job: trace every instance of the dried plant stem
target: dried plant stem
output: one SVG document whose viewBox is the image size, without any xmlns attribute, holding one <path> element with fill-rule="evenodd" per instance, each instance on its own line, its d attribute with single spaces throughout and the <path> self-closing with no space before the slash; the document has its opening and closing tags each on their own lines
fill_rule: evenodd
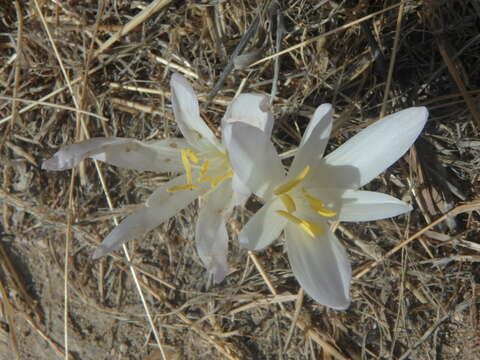
<svg viewBox="0 0 480 360">
<path fill-rule="evenodd" d="M 306 331 L 306 335 L 310 337 L 314 341 L 323 348 L 325 352 L 331 355 L 340 360 L 347 360 L 342 354 L 326 341 L 324 340 L 318 332 L 310 328 L 310 326 L 293 314 L 289 313 L 280 301 L 278 304 L 282 311 L 284 315 L 290 319 L 292 323 L 298 326 L 301 330 Z M 278 294 L 263 266 L 254 252 L 250 251 L 249 250 L 248 254 L 260 274 L 265 282 L 270 291 L 274 295 L 278 295 Z M 301 311 L 300 309 L 296 309 L 296 313 Z"/>
<path fill-rule="evenodd" d="M 146 7 L 131 20 L 112 36 L 96 50 L 93 57 L 96 58 L 111 46 L 122 37 L 127 34 L 140 24 L 169 4 L 173 0 L 155 0 Z"/>
<path fill-rule="evenodd" d="M 386 108 L 391 86 L 396 57 L 398 49 L 399 42 L 401 30 L 402 21 L 404 8 L 404 3 L 402 2 L 399 7 L 397 20 L 393 47 L 390 61 L 389 66 L 385 89 L 383 99 L 382 105 L 380 113 L 380 117 L 384 117 L 385 115 Z"/>
<path fill-rule="evenodd" d="M 110 38 L 104 46 L 102 51 L 107 48 L 121 36 L 127 33 L 137 25 L 139 20 L 144 20 L 160 8 L 160 5 L 165 6 L 170 0 L 165 1 L 156 1 L 139 13 L 145 15 L 135 17 L 136 22 L 131 21 L 120 31 L 118 32 L 116 37 Z M 67 84 L 76 108 L 80 108 L 77 100 L 67 73 L 64 67 L 59 53 L 56 46 L 37 0 L 34 0 L 37 9 L 50 41 Z M 157 331 L 150 313 L 148 305 L 145 299 L 134 268 L 130 267 L 133 279 L 140 297 L 155 338 L 159 347 L 163 359 L 167 360 Z M 104 192 L 109 206 L 112 211 L 114 208 L 105 183 L 98 161 L 95 160 L 95 164 L 101 183 Z M 87 139 L 90 137 L 84 122 L 83 119 L 80 119 L 81 126 Z M 124 244 L 123 247 L 127 261 L 130 262 L 130 257 L 126 247 Z M 118 219 L 114 218 L 115 224 L 118 225 Z M 95 54 L 98 54 L 101 47 Z"/>
<path fill-rule="evenodd" d="M 399 250 L 401 249 L 414 240 L 418 238 L 426 232 L 432 228 L 445 220 L 450 216 L 456 215 L 462 213 L 470 211 L 477 210 L 480 208 L 480 201 L 475 201 L 470 203 L 458 206 L 451 210 L 416 233 L 403 241 L 383 255 L 382 257 L 368 264 L 357 271 L 353 277 L 355 279 L 359 279 L 368 272 L 377 266 Z"/>
<path fill-rule="evenodd" d="M 403 1 L 399 3 L 373 13 L 356 20 L 349 23 L 336 28 L 323 34 L 304 41 L 281 51 L 274 54 L 261 59 L 254 63 L 249 66 L 252 67 L 279 56 L 283 55 L 292 51 L 298 49 L 315 42 L 323 38 L 344 30 L 368 20 L 379 15 L 389 11 L 398 7 L 406 1 Z"/>
</svg>

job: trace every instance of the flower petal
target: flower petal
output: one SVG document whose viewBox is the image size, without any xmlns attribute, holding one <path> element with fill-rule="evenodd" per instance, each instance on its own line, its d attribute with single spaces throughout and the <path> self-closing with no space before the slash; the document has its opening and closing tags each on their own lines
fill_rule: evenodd
<svg viewBox="0 0 480 360">
<path fill-rule="evenodd" d="M 342 203 L 338 217 L 338 221 L 372 221 L 392 217 L 411 211 L 412 207 L 408 204 L 400 200 L 389 195 L 377 192 L 354 190 L 347 190 L 342 195 Z"/>
<path fill-rule="evenodd" d="M 185 180 L 184 176 L 180 176 L 165 184 L 161 189 L 156 191 L 152 194 L 147 202 L 147 206 L 132 214 L 125 218 L 103 241 L 96 250 L 92 259 L 96 259 L 120 248 L 126 242 L 140 236 L 153 229 L 171 217 L 184 208 L 198 197 L 205 189 L 188 190 L 173 192 L 164 191 L 172 186 L 182 184 Z"/>
<path fill-rule="evenodd" d="M 144 143 L 134 139 L 124 138 L 113 138 L 94 138 L 75 144 L 65 146 L 55 153 L 52 158 L 44 161 L 42 165 L 42 169 L 59 171 L 72 168 L 88 157 L 120 167 L 142 171 L 173 172 L 182 172 L 183 168 L 180 157 L 180 149 L 189 145 L 182 139 L 173 139 L 157 140 Z"/>
<path fill-rule="evenodd" d="M 262 94 L 241 94 L 230 103 L 222 120 L 222 129 L 226 123 L 237 121 L 244 122 L 260 129 L 265 132 L 266 136 L 270 137 L 273 126 L 273 117 L 270 110 L 269 97 Z"/>
<path fill-rule="evenodd" d="M 278 238 L 285 227 L 288 220 L 276 213 L 276 210 L 285 210 L 284 206 L 278 198 L 274 200 L 266 203 L 247 223 L 243 228 L 239 235 L 239 241 L 242 246 L 250 250 L 261 250 L 269 245 Z"/>
<path fill-rule="evenodd" d="M 210 189 L 208 184 L 198 184 L 197 188 L 190 190 L 181 190 L 169 191 L 167 190 L 173 187 L 186 185 L 187 181 L 185 175 L 181 175 L 165 183 L 154 191 L 148 198 L 146 201 L 146 207 L 163 207 L 166 203 L 175 202 L 180 204 L 177 211 L 181 210 L 192 201 Z"/>
<path fill-rule="evenodd" d="M 410 147 L 417 138 L 422 130 L 428 118 L 428 110 L 424 107 L 412 107 L 388 116 L 378 121 L 364 129 L 333 152 L 326 156 L 325 160 L 327 165 L 339 166 L 352 166 L 358 169 L 360 173 L 359 187 L 365 185 L 399 159 Z M 339 180 L 338 187 L 343 187 L 342 180 L 339 176 L 331 175 Z"/>
<path fill-rule="evenodd" d="M 195 146 L 203 137 L 209 142 L 218 147 L 219 143 L 212 131 L 202 119 L 200 116 L 198 100 L 196 95 L 190 83 L 182 76 L 176 73 L 174 73 L 171 78 L 170 84 L 171 88 L 171 99 L 176 122 L 182 133 L 189 143 Z"/>
<path fill-rule="evenodd" d="M 264 197 L 269 195 L 274 187 L 284 179 L 284 170 L 279 157 L 275 149 L 268 136 L 261 130 L 253 126 L 239 122 L 234 122 L 226 125 L 224 129 L 224 141 L 228 151 L 231 164 L 234 171 L 240 179 L 249 189 L 260 197 Z"/>
<path fill-rule="evenodd" d="M 226 213 L 232 200 L 231 181 L 224 181 L 208 195 L 200 210 L 196 226 L 195 239 L 198 254 L 215 284 L 220 283 L 224 279 L 228 272 L 227 258 L 228 246 L 228 235 L 226 227 Z"/>
<path fill-rule="evenodd" d="M 104 146 L 112 144 L 121 144 L 125 145 L 130 144 L 136 141 L 135 139 L 110 137 L 112 138 L 94 138 L 75 144 L 64 146 L 52 156 L 52 158 L 43 161 L 42 165 L 42 169 L 49 170 L 60 171 L 72 168 L 79 164 L 83 160 L 93 154 L 97 154 L 102 151 Z"/>
<path fill-rule="evenodd" d="M 320 304 L 339 310 L 343 310 L 349 307 L 351 300 L 349 291 L 351 278 L 351 266 L 345 250 L 332 232 L 328 229 L 328 224 L 325 222 L 320 225 L 325 229 L 325 233 L 314 238 L 311 237 L 296 225 L 290 224 L 286 227 L 286 244 L 288 255 L 294 275 L 307 294 Z"/>
<path fill-rule="evenodd" d="M 249 189 L 241 180 L 238 176 L 238 175 L 234 173 L 232 180 L 232 189 L 234 193 L 234 205 L 236 206 L 240 206 L 244 204 L 248 199 L 250 197 L 251 193 Z"/>
<path fill-rule="evenodd" d="M 322 158 L 323 153 L 328 142 L 332 127 L 332 106 L 329 104 L 323 104 L 317 108 L 308 125 L 303 136 L 297 153 L 293 161 L 289 174 L 294 176 L 304 169 L 306 165 L 310 165 Z"/>
</svg>

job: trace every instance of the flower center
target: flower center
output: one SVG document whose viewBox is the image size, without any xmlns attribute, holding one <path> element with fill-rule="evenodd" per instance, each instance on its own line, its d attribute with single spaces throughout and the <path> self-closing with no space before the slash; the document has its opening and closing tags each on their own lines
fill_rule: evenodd
<svg viewBox="0 0 480 360">
<path fill-rule="evenodd" d="M 337 213 L 325 208 L 325 204 L 319 199 L 309 194 L 303 186 L 300 191 L 292 191 L 295 189 L 301 184 L 310 171 L 310 166 L 306 166 L 297 176 L 288 182 L 277 187 L 272 193 L 279 198 L 287 211 L 279 210 L 275 211 L 280 215 L 284 217 L 291 222 L 297 225 L 310 236 L 314 237 L 324 231 L 321 226 L 293 215 L 297 211 L 297 206 L 295 200 L 300 201 L 306 201 L 310 210 L 324 217 L 333 217 Z"/>
<path fill-rule="evenodd" d="M 181 158 L 183 166 L 185 170 L 186 184 L 173 186 L 166 189 L 167 192 L 173 192 L 177 191 L 198 189 L 202 183 L 210 183 L 211 188 L 216 187 L 220 182 L 233 176 L 233 171 L 232 171 L 227 158 L 225 154 L 215 154 L 209 157 L 205 156 L 201 157 L 191 149 L 183 149 L 181 152 Z M 218 163 L 219 159 L 221 163 L 216 166 L 212 167 L 211 163 Z M 198 169 L 198 176 L 194 176 L 194 170 Z M 201 159 L 203 163 L 199 164 Z"/>
</svg>

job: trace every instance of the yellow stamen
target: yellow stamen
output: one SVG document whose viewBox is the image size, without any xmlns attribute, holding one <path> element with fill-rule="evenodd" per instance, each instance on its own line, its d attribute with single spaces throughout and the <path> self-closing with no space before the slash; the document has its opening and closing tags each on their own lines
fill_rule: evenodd
<svg viewBox="0 0 480 360">
<path fill-rule="evenodd" d="M 280 210 L 278 210 L 275 212 L 297 225 L 304 231 L 313 238 L 314 238 L 319 234 L 323 233 L 324 230 L 318 225 L 312 222 L 307 221 L 299 218 L 287 212 Z"/>
<path fill-rule="evenodd" d="M 324 207 L 324 203 L 322 201 L 315 197 L 308 194 L 305 189 L 302 189 L 303 194 L 304 196 L 307 200 L 310 208 L 319 214 L 325 217 L 332 217 L 337 215 L 338 214 L 334 211 L 329 210 Z"/>
<path fill-rule="evenodd" d="M 198 158 L 192 150 L 188 149 L 183 149 L 185 150 L 181 150 L 181 158 L 185 171 L 186 180 L 187 184 L 183 185 L 173 186 L 165 190 L 168 192 L 172 192 L 184 190 L 192 190 L 200 187 L 193 185 L 192 172 L 191 162 L 194 163 L 198 163 Z"/>
<path fill-rule="evenodd" d="M 179 185 L 170 187 L 165 190 L 168 192 L 174 192 L 184 190 L 192 190 L 197 189 L 200 187 L 195 185 L 189 184 L 186 185 L 182 185 L 184 186 Z"/>
<path fill-rule="evenodd" d="M 165 190 L 168 192 L 172 192 L 184 190 L 190 190 L 197 189 L 201 186 L 193 185 L 193 181 L 192 168 L 199 169 L 198 177 L 196 180 L 197 183 L 210 182 L 212 188 L 218 185 L 222 181 L 233 176 L 233 172 L 231 170 L 226 172 L 219 176 L 213 178 L 207 174 L 209 169 L 209 159 L 204 159 L 201 165 L 191 165 L 196 164 L 200 161 L 196 153 L 189 149 L 185 149 L 181 151 L 181 159 L 185 170 L 186 184 L 173 186 Z"/>
<path fill-rule="evenodd" d="M 233 176 L 233 171 L 229 171 L 211 180 L 212 187 L 214 187 L 220 183 L 222 181 L 228 178 L 234 177 Z"/>
<path fill-rule="evenodd" d="M 278 196 L 287 210 L 288 213 L 292 213 L 296 211 L 296 206 L 294 201 L 291 196 L 290 196 L 286 194 L 282 194 Z"/>
<path fill-rule="evenodd" d="M 209 160 L 207 159 L 206 158 L 200 167 L 200 169 L 199 178 L 198 177 L 197 181 L 201 181 L 199 180 L 200 178 L 204 177 L 208 170 L 209 166 Z"/>
<path fill-rule="evenodd" d="M 310 166 L 306 166 L 296 177 L 287 183 L 282 185 L 278 187 L 274 190 L 274 195 L 280 195 L 286 193 L 296 186 L 306 177 L 310 170 Z"/>
<path fill-rule="evenodd" d="M 187 184 L 188 185 L 193 183 L 192 176 L 191 165 L 189 159 L 191 150 L 181 150 L 181 157 L 182 163 L 184 167 L 186 176 L 186 180 Z"/>
<path fill-rule="evenodd" d="M 187 157 L 191 162 L 196 164 L 197 162 L 198 164 L 199 160 L 196 154 L 192 150 L 188 149 L 184 150 L 183 149 L 182 153 L 185 152 L 185 153 Z"/>
</svg>

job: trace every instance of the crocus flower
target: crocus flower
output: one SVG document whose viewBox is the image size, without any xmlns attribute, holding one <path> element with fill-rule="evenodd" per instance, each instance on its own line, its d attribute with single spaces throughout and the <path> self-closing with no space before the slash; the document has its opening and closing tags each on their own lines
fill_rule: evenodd
<svg viewBox="0 0 480 360">
<path fill-rule="evenodd" d="M 174 215 L 196 199 L 201 197 L 202 203 L 196 226 L 195 239 L 198 254 L 215 283 L 221 282 L 227 273 L 228 236 L 225 221 L 234 204 L 239 204 L 251 194 L 232 170 L 226 150 L 200 116 L 197 98 L 190 84 L 180 75 L 174 74 L 171 79 L 172 104 L 176 122 L 184 137 L 142 142 L 128 138 L 95 138 L 61 148 L 51 159 L 44 161 L 42 167 L 48 170 L 65 170 L 73 167 L 86 158 L 96 159 L 116 166 L 143 171 L 184 173 L 166 183 L 151 194 L 143 208 L 127 217 L 106 237 L 94 253 L 93 258 L 98 258 L 118 249 L 127 241 L 140 236 L 156 227 Z M 268 97 L 257 94 L 242 94 L 229 105 L 222 121 L 222 128 L 228 123 L 245 122 L 270 136 L 273 122 L 268 106 Z"/>
<path fill-rule="evenodd" d="M 367 127 L 327 156 L 322 158 L 332 127 L 332 106 L 326 103 L 316 110 L 304 134 L 288 173 L 285 176 L 284 168 L 269 138 L 248 124 L 237 123 L 228 125 L 224 130 L 224 142 L 231 153 L 235 153 L 232 163 L 233 169 L 252 192 L 264 199 L 264 205 L 248 222 L 239 235 L 239 242 L 250 250 L 261 250 L 273 242 L 284 230 L 288 256 L 295 276 L 307 293 L 320 304 L 336 309 L 346 309 L 351 301 L 349 292 L 351 277 L 351 266 L 345 250 L 329 227 L 329 221 L 368 221 L 391 217 L 410 211 L 411 206 L 391 196 L 377 192 L 358 190 L 390 166 L 406 152 L 419 135 L 427 120 L 428 111 L 422 107 L 407 109 L 386 117 Z"/>
</svg>

